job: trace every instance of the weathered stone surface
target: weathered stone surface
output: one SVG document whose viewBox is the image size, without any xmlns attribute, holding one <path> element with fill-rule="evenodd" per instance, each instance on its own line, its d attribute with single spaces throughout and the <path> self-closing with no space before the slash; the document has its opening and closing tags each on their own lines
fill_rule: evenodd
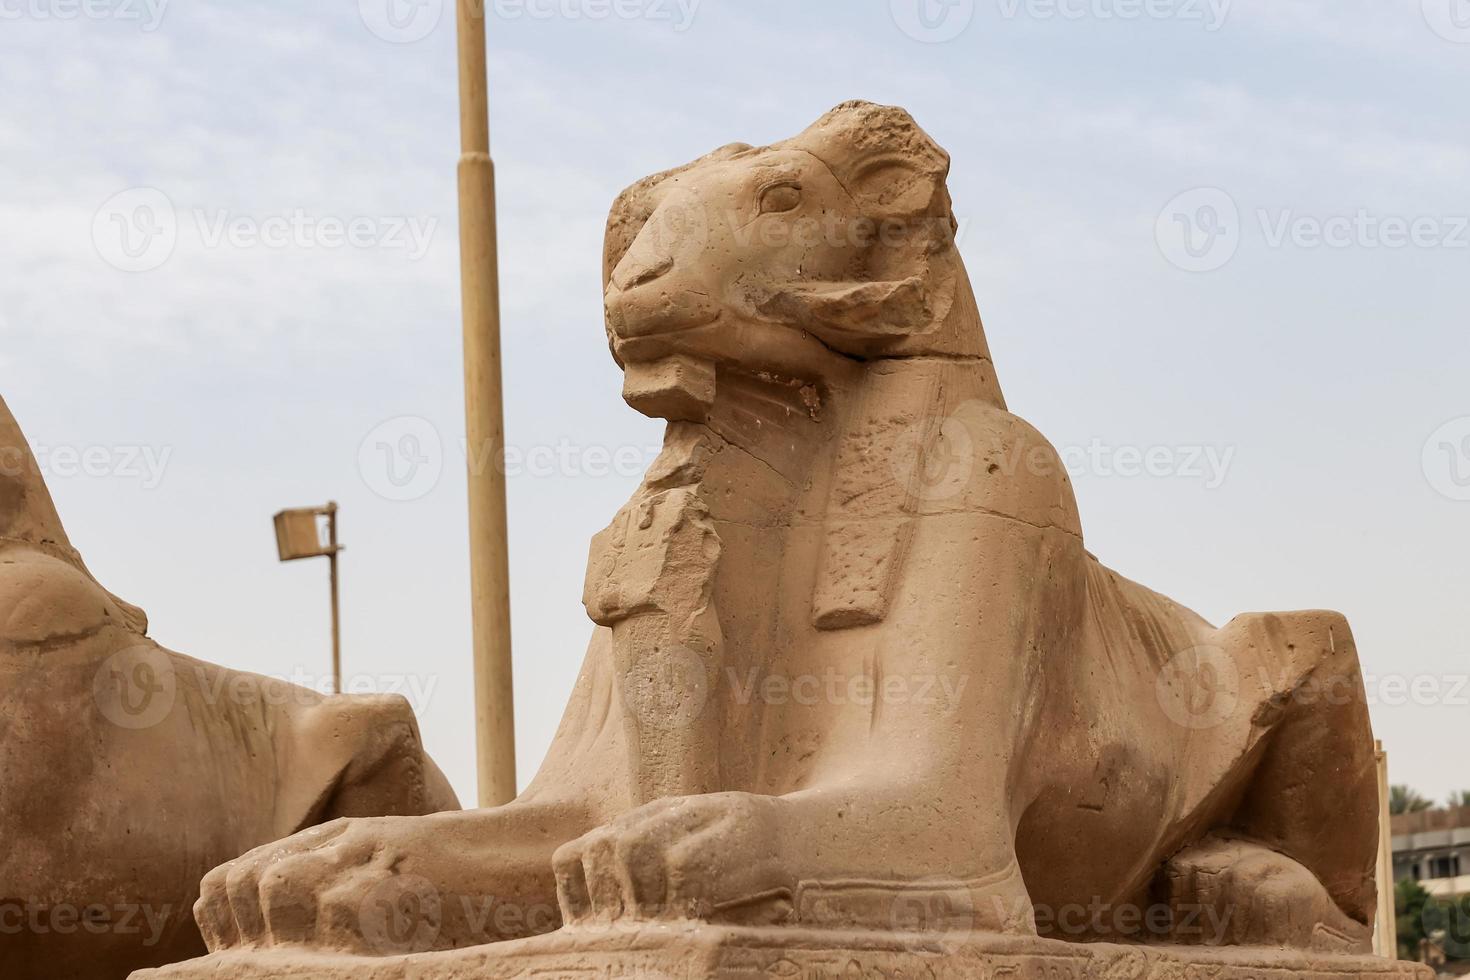
<svg viewBox="0 0 1470 980">
<path fill-rule="evenodd" d="M 945 153 L 903 110 L 849 102 L 794 138 L 762 149 L 736 144 L 633 186 L 615 202 L 608 228 L 604 284 L 608 334 L 636 405 L 672 415 L 663 456 L 593 548 L 583 597 L 596 628 L 581 677 L 542 772 L 517 802 L 480 813 L 357 824 L 264 847 L 208 875 L 197 914 L 216 956 L 172 976 L 509 977 L 715 976 L 1225 978 L 1411 975 L 1366 958 L 1378 834 L 1374 750 L 1355 646 L 1342 616 L 1319 611 L 1241 616 L 1222 628 L 1105 568 L 1086 548 L 1071 483 L 1054 446 L 1006 407 L 953 230 Z M 298 968 L 272 949 L 369 957 Z M 1145 915 L 1153 949 L 1108 947 Z"/>
<path fill-rule="evenodd" d="M 987 936 L 941 939 L 912 934 L 830 934 L 792 930 L 749 930 L 676 924 L 672 926 L 564 931 L 555 935 L 467 950 L 412 957 L 358 959 L 286 951 L 224 956 L 146 974 L 147 980 L 595 980 L 959 980 L 1345 980 L 1426 980 L 1434 975 L 1431 968 L 1370 957 L 1324 957 L 1286 951 L 1071 944 L 1048 940 Z"/>
<path fill-rule="evenodd" d="M 701 421 L 713 405 L 716 395 L 716 373 L 712 364 L 679 355 L 673 355 L 654 363 L 629 365 L 625 374 L 624 399 L 636 410 L 651 417 L 672 420 Z"/>
<path fill-rule="evenodd" d="M 206 952 L 191 912 L 205 872 L 253 848 L 333 818 L 457 810 L 454 792 L 422 747 L 416 720 L 405 699 L 393 697 L 330 697 L 274 679 L 233 671 L 166 650 L 149 638 L 147 615 L 100 586 L 69 541 L 26 441 L 4 402 L 0 400 L 0 976 L 7 980 L 119 980 L 138 967 L 167 963 Z"/>
</svg>

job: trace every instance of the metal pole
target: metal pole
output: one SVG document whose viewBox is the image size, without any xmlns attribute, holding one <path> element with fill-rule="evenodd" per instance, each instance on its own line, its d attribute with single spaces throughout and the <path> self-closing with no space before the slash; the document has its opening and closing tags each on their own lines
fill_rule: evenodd
<svg viewBox="0 0 1470 980">
<path fill-rule="evenodd" d="M 338 560 L 339 551 L 337 518 L 338 506 L 335 502 L 330 502 L 327 508 L 329 531 L 329 548 L 331 605 L 333 690 L 334 694 L 343 694 L 342 671 Z"/>
<path fill-rule="evenodd" d="M 494 170 L 489 151 L 489 135 L 484 0 L 457 0 L 462 155 L 458 167 L 460 205 L 462 285 L 469 493 L 471 579 L 474 646 L 479 803 L 484 808 L 510 802 L 516 794 L 506 500 L 503 460 L 504 434 Z"/>
</svg>

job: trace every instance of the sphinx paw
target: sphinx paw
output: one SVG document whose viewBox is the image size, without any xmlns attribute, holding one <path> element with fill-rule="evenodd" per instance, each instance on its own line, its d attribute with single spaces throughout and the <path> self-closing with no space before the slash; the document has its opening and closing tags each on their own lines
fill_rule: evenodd
<svg viewBox="0 0 1470 980">
<path fill-rule="evenodd" d="M 781 854 L 781 801 L 737 792 L 660 800 L 644 806 L 558 849 L 553 861 L 563 919 L 573 924 L 595 919 L 691 919 L 744 923 L 781 921 L 790 917 L 795 883 Z"/>
<path fill-rule="evenodd" d="M 405 879 L 395 866 L 401 856 L 389 842 L 383 819 L 342 819 L 259 848 L 211 872 L 203 881 L 194 915 L 210 950 L 305 945 L 370 955 L 422 951 L 411 946 L 424 943 L 427 928 L 437 933 L 436 923 L 426 919 L 422 900 L 406 912 L 399 910 L 418 895 L 399 892 L 415 892 L 416 879 Z M 380 916 L 373 899 L 389 894 L 397 904 L 392 918 Z"/>
<path fill-rule="evenodd" d="M 1171 858 L 1164 871 L 1171 912 L 1172 941 L 1190 945 L 1283 947 L 1330 952 L 1363 952 L 1371 946 L 1371 930 L 1342 913 L 1314 873 L 1298 862 L 1257 842 L 1213 836 Z"/>
</svg>

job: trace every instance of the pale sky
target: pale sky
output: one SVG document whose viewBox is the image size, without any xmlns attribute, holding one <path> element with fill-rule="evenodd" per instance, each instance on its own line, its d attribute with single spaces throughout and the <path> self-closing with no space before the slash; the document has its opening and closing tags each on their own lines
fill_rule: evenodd
<svg viewBox="0 0 1470 980">
<path fill-rule="evenodd" d="M 1470 161 L 1463 98 L 1470 85 L 1470 3 L 1448 0 L 504 0 L 490 4 L 492 127 L 500 184 L 519 764 L 524 785 L 547 747 L 592 629 L 579 602 L 588 542 L 630 494 L 662 430 L 623 405 L 601 327 L 600 242 L 608 205 L 624 185 L 735 140 L 762 144 L 793 135 L 834 104 L 854 97 L 905 106 L 954 157 L 951 188 L 993 353 L 1012 409 L 1040 427 L 1072 462 L 1088 545 L 1104 562 L 1222 623 L 1239 612 L 1328 607 L 1346 612 L 1356 632 L 1393 777 L 1437 798 L 1470 785 L 1462 750 L 1470 714 L 1470 642 L 1460 621 L 1470 583 L 1470 331 L 1466 327 Z M 277 564 L 269 519 L 277 508 L 342 503 L 345 656 L 352 685 L 409 694 L 432 752 L 469 802 L 474 783 L 454 166 L 458 147 L 452 25 L 440 1 L 0 0 L 0 388 L 39 452 L 70 535 L 107 587 L 149 610 L 159 642 L 209 661 L 315 683 L 328 671 L 326 566 Z"/>
</svg>

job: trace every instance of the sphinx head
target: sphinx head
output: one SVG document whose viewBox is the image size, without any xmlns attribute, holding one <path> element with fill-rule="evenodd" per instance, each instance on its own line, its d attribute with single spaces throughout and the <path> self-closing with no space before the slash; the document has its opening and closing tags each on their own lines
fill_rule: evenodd
<svg viewBox="0 0 1470 980">
<path fill-rule="evenodd" d="M 39 465 L 26 438 L 4 400 L 0 397 L 0 551 L 18 547 L 39 552 L 69 564 L 87 576 L 92 577 L 81 557 L 71 545 L 61 521 Z M 147 632 L 147 617 L 144 611 L 108 593 L 120 613 L 124 626 L 141 634 Z"/>
<path fill-rule="evenodd" d="M 0 398 L 0 540 L 69 550 L 70 545 L 39 467 L 30 446 L 4 400 Z"/>
<path fill-rule="evenodd" d="M 684 364 L 729 365 L 811 379 L 833 357 L 864 358 L 932 353 L 984 355 L 984 340 L 954 239 L 955 222 L 946 185 L 950 157 L 901 109 L 853 101 L 839 106 L 798 136 L 766 148 L 729 145 L 686 166 L 647 179 L 626 190 L 614 205 L 608 226 L 604 274 L 608 333 L 617 359 L 631 373 L 674 359 Z"/>
</svg>

